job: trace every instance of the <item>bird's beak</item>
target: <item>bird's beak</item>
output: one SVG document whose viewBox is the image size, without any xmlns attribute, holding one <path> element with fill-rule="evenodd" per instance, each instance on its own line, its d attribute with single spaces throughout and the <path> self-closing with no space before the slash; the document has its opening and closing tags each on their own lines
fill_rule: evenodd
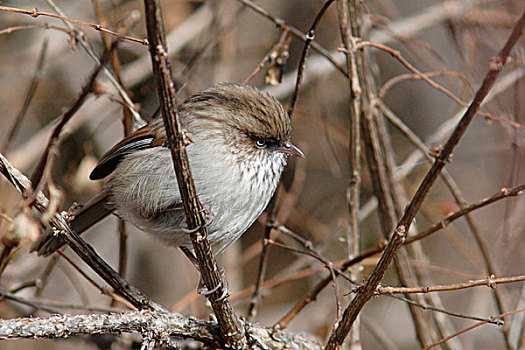
<svg viewBox="0 0 525 350">
<path fill-rule="evenodd" d="M 296 156 L 303 158 L 304 158 L 304 154 L 300 149 L 290 142 L 286 142 L 281 148 L 280 151 L 283 153 Z"/>
</svg>

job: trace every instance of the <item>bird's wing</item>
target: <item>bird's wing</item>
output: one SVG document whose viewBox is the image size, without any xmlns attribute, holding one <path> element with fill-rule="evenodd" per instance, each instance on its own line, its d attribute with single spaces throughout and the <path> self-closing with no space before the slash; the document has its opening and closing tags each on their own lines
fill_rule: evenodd
<svg viewBox="0 0 525 350">
<path fill-rule="evenodd" d="M 139 129 L 118 143 L 105 153 L 100 160 L 89 176 L 91 180 L 97 180 L 102 179 L 111 174 L 122 159 L 125 156 L 135 151 L 165 145 L 165 137 L 154 130 L 157 129 L 146 126 Z"/>
</svg>

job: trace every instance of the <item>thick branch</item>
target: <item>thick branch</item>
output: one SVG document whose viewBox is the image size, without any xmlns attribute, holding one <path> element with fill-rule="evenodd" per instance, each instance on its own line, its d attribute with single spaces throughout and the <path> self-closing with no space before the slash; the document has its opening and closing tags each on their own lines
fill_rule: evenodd
<svg viewBox="0 0 525 350">
<path fill-rule="evenodd" d="M 67 338 L 72 336 L 100 334 L 113 334 L 154 331 L 154 337 L 161 341 L 169 337 L 190 338 L 204 343 L 216 349 L 215 336 L 217 326 L 216 322 L 207 322 L 188 317 L 184 317 L 176 313 L 161 313 L 144 310 L 118 314 L 91 314 L 71 316 L 67 315 L 54 315 L 49 317 L 29 318 L 21 318 L 9 320 L 0 320 L 0 339 L 18 339 L 22 338 L 39 339 Z M 246 330 L 257 346 L 266 349 L 287 349 L 320 350 L 319 344 L 310 341 L 302 337 L 279 331 L 249 325 Z"/>
</svg>

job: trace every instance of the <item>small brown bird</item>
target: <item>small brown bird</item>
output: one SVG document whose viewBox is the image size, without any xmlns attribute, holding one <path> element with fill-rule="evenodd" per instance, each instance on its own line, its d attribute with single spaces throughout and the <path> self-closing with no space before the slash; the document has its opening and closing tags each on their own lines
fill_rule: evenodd
<svg viewBox="0 0 525 350">
<path fill-rule="evenodd" d="M 291 121 L 283 107 L 275 98 L 251 86 L 232 84 L 220 84 L 196 93 L 183 103 L 180 109 L 182 126 L 191 136 L 191 142 L 187 147 L 189 161 L 198 196 L 212 218 L 209 227 L 209 240 L 215 252 L 219 253 L 236 240 L 248 229 L 266 207 L 276 188 L 288 155 L 304 156 L 302 152 L 291 143 Z M 166 146 L 166 138 L 162 118 L 158 118 L 118 143 L 104 155 L 90 175 L 91 180 L 108 178 L 102 193 L 97 196 L 75 213 L 70 227 L 79 234 L 112 212 L 170 245 L 179 247 L 194 261 L 190 236 L 186 230 L 185 215 L 169 150 Z M 42 255 L 49 255 L 65 243 L 59 238 L 47 233 L 32 248 Z"/>
</svg>

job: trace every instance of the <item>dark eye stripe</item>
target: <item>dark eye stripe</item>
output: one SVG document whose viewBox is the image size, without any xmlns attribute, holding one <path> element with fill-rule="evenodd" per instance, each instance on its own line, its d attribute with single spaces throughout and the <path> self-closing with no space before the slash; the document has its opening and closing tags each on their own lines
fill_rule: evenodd
<svg viewBox="0 0 525 350">
<path fill-rule="evenodd" d="M 256 137 L 252 136 L 252 139 L 255 143 L 258 148 L 270 148 L 277 147 L 281 144 L 278 140 L 273 137 L 267 138 Z"/>
</svg>

